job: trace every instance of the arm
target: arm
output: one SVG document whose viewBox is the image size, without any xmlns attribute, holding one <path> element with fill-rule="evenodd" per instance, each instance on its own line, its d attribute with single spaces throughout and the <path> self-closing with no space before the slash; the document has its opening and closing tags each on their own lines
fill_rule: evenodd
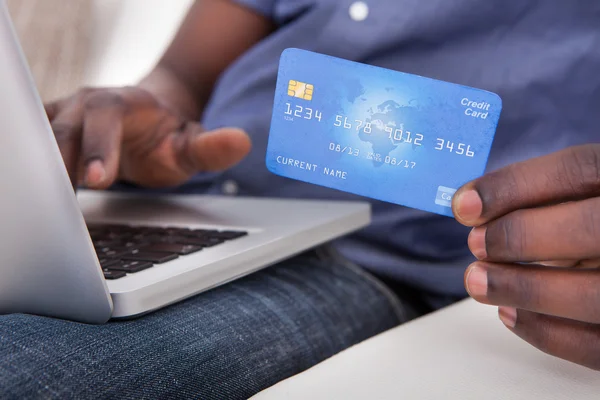
<svg viewBox="0 0 600 400">
<path fill-rule="evenodd" d="M 147 90 L 169 106 L 191 119 L 199 119 L 212 91 L 214 84 L 222 72 L 234 61 L 247 50 L 269 34 L 274 28 L 273 23 L 263 16 L 228 0 L 196 0 L 170 46 L 152 72 L 140 83 L 140 87 Z"/>
<path fill-rule="evenodd" d="M 200 171 L 212 171 L 228 168 L 240 161 L 250 150 L 250 138 L 242 131 L 232 127 L 206 133 L 198 122 L 218 77 L 235 59 L 271 32 L 273 25 L 268 19 L 229 0 L 196 0 L 180 29 L 156 67 L 137 86 L 120 88 L 83 89 L 71 96 L 47 105 L 46 109 L 65 163 L 74 185 L 83 183 L 91 188 L 102 189 L 110 186 L 117 178 L 150 187 L 176 186 Z"/>
</svg>

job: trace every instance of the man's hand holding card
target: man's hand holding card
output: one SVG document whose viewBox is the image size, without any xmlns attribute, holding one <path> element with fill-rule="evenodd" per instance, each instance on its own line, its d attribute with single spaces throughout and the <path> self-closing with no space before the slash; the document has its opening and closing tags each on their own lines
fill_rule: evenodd
<svg viewBox="0 0 600 400">
<path fill-rule="evenodd" d="M 463 225 L 474 227 L 468 239 L 469 248 L 478 260 L 466 269 L 465 285 L 471 297 L 483 303 L 499 306 L 500 318 L 506 326 L 529 343 L 550 354 L 596 369 L 600 369 L 600 190 L 600 144 L 585 145 L 511 165 L 483 176 L 502 106 L 500 98 L 491 92 L 352 62 L 296 49 L 287 49 L 281 59 L 266 161 L 268 169 L 279 175 L 376 199 L 456 218 Z"/>
</svg>

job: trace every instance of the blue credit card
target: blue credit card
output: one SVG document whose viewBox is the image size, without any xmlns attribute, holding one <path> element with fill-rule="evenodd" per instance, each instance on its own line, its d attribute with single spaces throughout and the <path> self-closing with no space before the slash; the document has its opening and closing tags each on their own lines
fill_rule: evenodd
<svg viewBox="0 0 600 400">
<path fill-rule="evenodd" d="M 286 49 L 281 56 L 266 161 L 267 169 L 278 175 L 355 194 L 452 217 L 451 200 L 456 189 L 484 173 L 502 106 L 499 96 L 488 91 L 358 63 L 298 49 Z"/>
</svg>

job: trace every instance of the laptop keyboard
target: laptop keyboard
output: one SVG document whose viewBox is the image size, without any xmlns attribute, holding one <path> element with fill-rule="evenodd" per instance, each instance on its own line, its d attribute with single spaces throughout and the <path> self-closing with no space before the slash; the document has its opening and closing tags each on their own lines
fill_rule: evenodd
<svg viewBox="0 0 600 400">
<path fill-rule="evenodd" d="M 247 231 L 191 229 L 183 228 L 139 227 L 124 225 L 89 225 L 88 229 L 94 245 L 106 279 L 112 280 L 122 278 L 129 274 L 138 272 L 152 267 L 156 264 L 160 264 L 201 251 L 206 248 L 218 245 L 248 235 Z"/>
</svg>

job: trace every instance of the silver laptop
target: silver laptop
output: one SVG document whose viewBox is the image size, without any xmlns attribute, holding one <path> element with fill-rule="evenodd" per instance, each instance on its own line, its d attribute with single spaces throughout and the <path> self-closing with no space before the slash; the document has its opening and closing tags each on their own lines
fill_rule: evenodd
<svg viewBox="0 0 600 400">
<path fill-rule="evenodd" d="M 26 313 L 56 317 L 90 323 L 103 323 L 112 318 L 127 318 L 142 315 L 243 276 L 362 227 L 370 222 L 369 203 L 240 198 L 211 196 L 150 196 L 103 192 L 80 191 L 75 195 L 46 115 L 18 41 L 4 1 L 0 0 L 0 149 L 0 313 Z"/>
</svg>

